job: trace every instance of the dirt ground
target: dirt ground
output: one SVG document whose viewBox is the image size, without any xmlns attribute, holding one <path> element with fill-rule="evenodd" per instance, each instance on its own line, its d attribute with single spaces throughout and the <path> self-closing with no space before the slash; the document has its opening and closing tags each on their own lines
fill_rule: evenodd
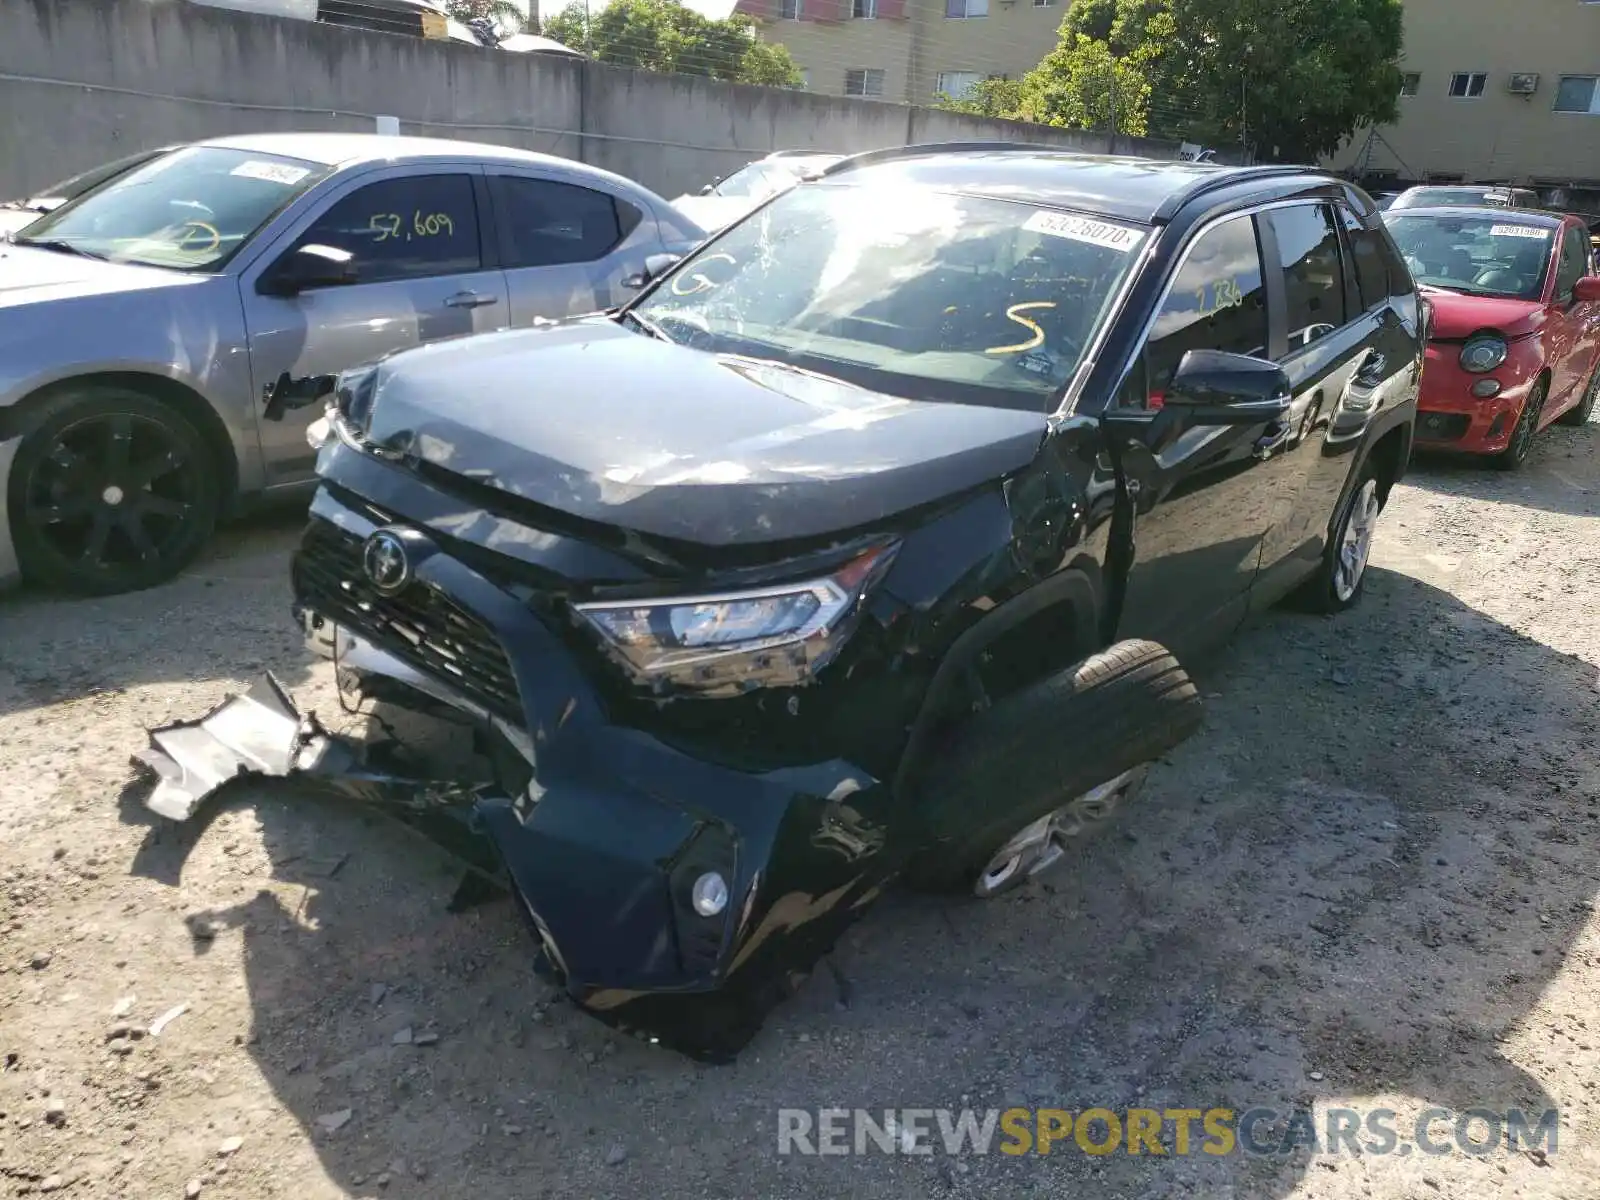
<svg viewBox="0 0 1600 1200">
<path fill-rule="evenodd" d="M 288 617 L 285 560 L 298 520 L 286 515 L 229 531 L 214 557 L 158 592 L 88 603 L 23 596 L 0 602 L 0 1194 L 88 1197 L 608 1197 L 1035 1196 L 1279 1198 L 1600 1197 L 1600 926 L 1594 907 L 1600 844 L 1600 749 L 1596 749 L 1600 611 L 1600 424 L 1544 434 L 1523 475 L 1424 463 L 1392 497 L 1364 604 L 1339 620 L 1280 614 L 1256 622 L 1198 676 L 1210 701 L 1206 730 L 1158 768 L 1136 811 L 1050 883 L 990 905 L 889 897 L 836 954 L 840 979 L 820 971 L 734 1067 L 705 1068 L 613 1034 L 553 998 L 529 973 L 529 943 L 505 902 L 453 917 L 444 908 L 457 877 L 432 849 L 381 821 L 276 793 L 230 803 L 197 837 L 147 821 L 126 765 L 150 724 L 193 715 L 269 667 L 324 716 L 336 712 L 328 670 L 305 659 Z M 1132 1157 L 779 1157 L 779 1107 L 1003 1106 L 1386 1106 L 1411 1115 L 1429 1106 L 1563 1110 L 1556 1153 Z M 183 1006 L 159 1036 L 116 1036 Z"/>
</svg>

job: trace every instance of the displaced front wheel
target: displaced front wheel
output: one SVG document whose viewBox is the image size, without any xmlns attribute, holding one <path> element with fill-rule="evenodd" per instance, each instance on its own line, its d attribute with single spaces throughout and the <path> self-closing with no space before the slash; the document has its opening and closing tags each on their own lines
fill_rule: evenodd
<svg viewBox="0 0 1600 1200">
<path fill-rule="evenodd" d="M 923 777 L 934 780 L 923 803 L 932 831 L 930 846 L 907 867 L 907 882 L 927 890 L 968 891 L 985 898 L 1008 891 L 1052 865 L 1100 829 L 1135 794 L 1152 762 L 1191 736 L 1199 727 L 1203 709 L 1196 689 L 1174 657 L 1159 644 L 1129 640 L 999 702 L 966 721 Z"/>
</svg>

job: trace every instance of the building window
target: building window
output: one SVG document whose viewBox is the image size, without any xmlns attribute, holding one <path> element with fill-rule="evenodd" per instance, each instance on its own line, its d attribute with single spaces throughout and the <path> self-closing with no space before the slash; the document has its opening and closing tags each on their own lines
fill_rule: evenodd
<svg viewBox="0 0 1600 1200">
<path fill-rule="evenodd" d="M 959 71 L 945 71 L 937 73 L 936 95 L 941 95 L 953 100 L 966 99 L 982 78 L 979 72 Z"/>
<path fill-rule="evenodd" d="M 1477 98 L 1482 96 L 1486 86 L 1487 74 L 1483 72 L 1462 72 L 1451 75 L 1449 95 L 1454 98 Z"/>
<path fill-rule="evenodd" d="M 845 96 L 870 97 L 881 97 L 884 92 L 884 70 L 875 68 L 853 68 L 846 71 L 844 92 Z"/>
<path fill-rule="evenodd" d="M 852 17 L 856 19 L 875 19 L 877 15 L 877 0 L 853 0 L 852 9 Z"/>
<path fill-rule="evenodd" d="M 1402 81 L 1400 91 L 1401 97 L 1414 97 L 1419 94 L 1420 86 L 1420 73 L 1411 72 L 1402 74 Z"/>
<path fill-rule="evenodd" d="M 1050 7 L 1054 5 L 1055 0 L 1033 0 L 1033 7 Z M 1595 0 L 1596 3 L 1600 3 L 1600 0 Z"/>
<path fill-rule="evenodd" d="M 799 20 L 801 16 L 801 0 L 780 0 L 780 19 L 789 20 Z"/>
<path fill-rule="evenodd" d="M 809 68 L 799 68 L 800 86 L 803 89 L 809 90 L 811 86 L 811 72 Z"/>
<path fill-rule="evenodd" d="M 1556 112 L 1577 113 L 1600 113 L 1600 76 L 1562 76 L 1559 80 L 1554 107 Z"/>
<path fill-rule="evenodd" d="M 971 18 L 986 17 L 988 13 L 988 0 L 946 0 L 946 18 Z"/>
</svg>

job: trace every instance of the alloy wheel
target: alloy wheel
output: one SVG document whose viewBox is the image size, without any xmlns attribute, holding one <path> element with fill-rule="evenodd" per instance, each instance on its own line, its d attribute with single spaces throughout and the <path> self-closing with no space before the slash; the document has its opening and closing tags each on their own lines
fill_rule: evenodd
<svg viewBox="0 0 1600 1200">
<path fill-rule="evenodd" d="M 1538 424 L 1539 414 L 1544 402 L 1545 396 L 1543 387 L 1539 385 L 1526 401 L 1510 441 L 1501 458 L 1503 464 L 1510 467 L 1518 466 L 1528 457 Z"/>
<path fill-rule="evenodd" d="M 1333 574 L 1332 585 L 1336 599 L 1342 604 L 1348 603 L 1359 588 L 1370 557 L 1372 544 L 1381 507 L 1376 479 L 1368 478 L 1353 497 L 1341 533 Z"/>
<path fill-rule="evenodd" d="M 1058 863 L 1070 847 L 1107 822 L 1128 798 L 1136 793 L 1148 773 L 1149 764 L 1142 764 L 1076 797 L 1060 808 L 1031 823 L 1014 835 L 995 853 L 974 884 L 974 893 L 981 898 L 989 898 L 1010 890 Z"/>
<path fill-rule="evenodd" d="M 62 429 L 23 482 L 21 517 L 43 549 L 70 571 L 110 578 L 142 574 L 181 544 L 204 496 L 203 463 L 196 460 L 176 433 L 161 422 L 132 412 L 91 415 Z"/>
</svg>

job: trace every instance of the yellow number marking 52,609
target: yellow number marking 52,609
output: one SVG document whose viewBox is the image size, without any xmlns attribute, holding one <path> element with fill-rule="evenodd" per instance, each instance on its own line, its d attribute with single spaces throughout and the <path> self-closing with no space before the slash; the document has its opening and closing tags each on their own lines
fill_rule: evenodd
<svg viewBox="0 0 1600 1200">
<path fill-rule="evenodd" d="M 414 237 L 431 237 L 443 234 L 453 236 L 454 229 L 452 217 L 444 213 L 425 214 L 419 211 L 414 213 L 408 228 L 401 214 L 393 213 L 374 213 L 369 220 L 369 228 L 376 234 L 375 241 L 380 242 L 399 239 L 410 240 Z"/>
</svg>

